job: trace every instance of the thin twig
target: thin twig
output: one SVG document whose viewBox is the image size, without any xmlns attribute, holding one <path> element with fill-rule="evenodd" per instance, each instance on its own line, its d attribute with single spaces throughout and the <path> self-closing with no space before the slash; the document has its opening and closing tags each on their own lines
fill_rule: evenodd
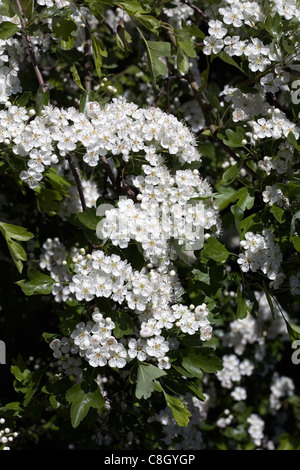
<svg viewBox="0 0 300 470">
<path fill-rule="evenodd" d="M 215 135 L 212 135 L 212 138 L 219 143 L 222 148 L 238 163 L 242 162 L 238 155 L 236 155 L 234 151 L 229 147 L 220 139 Z M 247 166 L 245 161 L 244 160 L 242 165 L 243 167 L 247 172 L 249 174 L 253 177 L 256 178 L 257 176 L 253 170 L 252 170 Z"/>
<path fill-rule="evenodd" d="M 21 17 L 21 22 L 27 44 L 30 57 L 36 76 L 41 89 L 41 92 L 44 93 L 47 91 L 47 86 L 44 81 L 43 77 L 38 65 L 31 39 L 29 35 L 26 31 L 26 20 L 25 18 L 23 9 L 21 4 L 19 0 L 15 0 L 15 3 L 20 13 Z"/>
<path fill-rule="evenodd" d="M 70 167 L 72 173 L 75 180 L 76 185 L 81 204 L 82 208 L 82 211 L 85 212 L 87 207 L 86 204 L 80 177 L 78 172 L 75 166 L 71 156 L 66 157 Z M 91 241 L 87 239 L 87 241 L 90 253 L 94 250 L 94 246 Z"/>
<path fill-rule="evenodd" d="M 86 26 L 85 31 L 85 36 L 86 40 L 84 46 L 84 63 L 85 83 L 85 88 L 87 92 L 91 91 L 92 87 L 91 65 L 90 58 L 91 46 L 92 42 L 90 34 L 88 29 Z"/>
<path fill-rule="evenodd" d="M 199 7 L 192 3 L 188 1 L 185 1 L 186 4 L 200 15 L 204 20 L 208 22 L 210 20 L 209 16 L 204 13 Z"/>
<path fill-rule="evenodd" d="M 83 212 L 87 211 L 86 210 L 86 206 L 85 197 L 83 191 L 79 174 L 75 166 L 71 156 L 67 156 L 67 160 L 68 160 L 71 171 L 75 180 L 76 185 L 80 200 Z"/>
</svg>

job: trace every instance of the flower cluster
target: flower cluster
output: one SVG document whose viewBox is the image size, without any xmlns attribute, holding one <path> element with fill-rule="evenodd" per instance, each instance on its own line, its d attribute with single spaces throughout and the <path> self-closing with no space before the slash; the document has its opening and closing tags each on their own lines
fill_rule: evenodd
<svg viewBox="0 0 300 470">
<path fill-rule="evenodd" d="M 200 202 L 197 198 L 206 197 L 212 193 L 209 184 L 199 178 L 198 170 L 177 170 L 173 176 L 166 166 L 161 163 L 153 167 L 149 165 L 142 165 L 143 174 L 133 178 L 133 186 L 139 190 L 138 199 L 139 203 L 134 203 L 132 199 L 120 200 L 117 208 L 105 211 L 105 219 L 101 225 L 101 229 L 98 233 L 102 239 L 109 238 L 114 244 L 126 249 L 131 239 L 141 243 L 145 258 L 151 261 L 153 265 L 158 265 L 160 259 L 166 259 L 170 250 L 171 240 L 175 239 L 179 245 L 185 244 L 186 249 L 192 250 L 201 248 L 204 241 L 204 230 L 219 231 L 218 209 L 209 197 Z"/>
<path fill-rule="evenodd" d="M 90 301 L 96 298 L 106 298 L 112 300 L 115 304 L 129 313 L 134 312 L 136 320 L 133 330 L 133 335 L 128 338 L 127 350 L 124 345 L 124 341 L 117 342 L 112 333 L 115 325 L 110 317 L 103 318 L 102 314 L 96 309 L 93 314 L 93 321 L 79 323 L 68 340 L 67 346 L 62 340 L 51 343 L 59 360 L 62 348 L 69 348 L 69 341 L 79 348 L 78 352 L 85 357 L 92 366 L 103 366 L 107 363 L 112 367 L 121 368 L 125 366 L 127 354 L 130 359 L 137 357 L 140 361 L 151 360 L 157 360 L 159 368 L 170 368 L 170 363 L 166 354 L 171 347 L 176 347 L 176 332 L 180 331 L 189 335 L 200 334 L 200 341 L 211 340 L 212 330 L 209 319 L 209 311 L 204 303 L 195 307 L 188 307 L 179 303 L 183 292 L 174 269 L 169 273 L 160 273 L 153 269 L 143 268 L 141 272 L 132 269 L 131 265 L 117 255 L 108 256 L 102 250 L 95 250 L 90 254 L 85 255 L 82 248 L 80 253 L 73 258 L 75 273 L 61 294 L 67 296 L 71 293 L 80 301 L 84 300 Z M 47 250 L 41 261 L 42 265 L 58 277 L 61 273 L 60 268 L 60 263 L 53 264 L 52 240 L 48 240 L 45 245 Z M 65 252 L 62 248 L 62 254 L 57 253 L 54 259 L 65 260 Z M 61 366 L 69 371 L 70 365 L 67 361 Z M 54 243 L 60 248 L 57 239 Z M 75 351 L 68 349 L 67 353 Z M 60 295 L 55 291 L 56 296 Z M 58 274 L 56 270 L 58 264 Z"/>
<path fill-rule="evenodd" d="M 270 407 L 272 412 L 275 413 L 282 407 L 281 399 L 286 396 L 289 397 L 293 395 L 295 390 L 295 385 L 292 379 L 288 377 L 284 376 L 280 376 L 276 371 L 273 375 L 272 379 L 271 392 L 269 400 L 270 400 Z"/>
<path fill-rule="evenodd" d="M 242 272 L 248 272 L 249 268 L 253 272 L 260 270 L 266 275 L 271 282 L 269 287 L 277 288 L 277 286 L 281 284 L 284 278 L 284 274 L 279 272 L 282 261 L 282 256 L 279 245 L 274 242 L 274 237 L 270 229 L 264 229 L 261 236 L 261 234 L 257 234 L 250 232 L 246 232 L 244 239 L 239 243 L 245 252 L 240 254 L 237 262 L 240 264 Z"/>
<path fill-rule="evenodd" d="M 263 198 L 263 201 L 270 206 L 272 206 L 275 204 L 280 207 L 286 207 L 290 204 L 288 199 L 283 193 L 281 189 L 276 186 L 278 185 L 273 185 L 271 186 L 266 186 L 265 189 L 262 194 Z"/>
<path fill-rule="evenodd" d="M 294 147 L 286 141 L 281 143 L 280 144 L 276 156 L 273 158 L 269 156 L 264 156 L 264 158 L 258 162 L 258 165 L 267 175 L 270 174 L 271 170 L 275 170 L 279 175 L 287 173 L 289 169 L 293 166 L 294 162 Z"/>
<path fill-rule="evenodd" d="M 241 356 L 245 353 L 247 346 L 254 345 L 254 356 L 256 361 L 259 362 L 263 360 L 265 356 L 265 345 L 267 339 L 271 340 L 278 338 L 283 342 L 288 340 L 288 335 L 286 329 L 285 319 L 289 318 L 287 312 L 284 313 L 284 319 L 276 303 L 273 307 L 273 313 L 272 315 L 266 295 L 257 291 L 254 293 L 259 305 L 258 313 L 258 317 L 254 318 L 250 313 L 243 319 L 237 319 L 230 322 L 229 327 L 222 337 L 222 345 L 225 347 L 233 348 L 235 354 Z"/>
<path fill-rule="evenodd" d="M 19 434 L 18 432 L 13 432 L 9 427 L 5 427 L 2 429 L 0 429 L 0 447 L 4 450 L 11 450 L 11 449 L 10 445 Z M 6 418 L 0 418 L 0 425 L 5 425 L 6 420 L 4 419 Z"/>
<path fill-rule="evenodd" d="M 243 376 L 251 376 L 253 372 L 254 368 L 254 364 L 246 358 L 242 361 L 234 354 L 230 354 L 228 355 L 224 355 L 222 359 L 223 363 L 223 369 L 217 372 L 217 377 L 223 387 L 228 389 L 232 388 L 234 382 L 240 382 Z"/>
<path fill-rule="evenodd" d="M 197 151 L 195 139 L 187 127 L 173 116 L 166 113 L 157 108 L 141 109 L 121 98 L 117 98 L 102 108 L 97 102 L 88 102 L 85 115 L 72 107 L 66 110 L 48 106 L 44 107 L 42 115 L 30 120 L 30 116 L 25 109 L 11 106 L 6 110 L 1 111 L 0 130 L 7 144 L 13 143 L 13 153 L 23 158 L 27 169 L 21 172 L 20 178 L 32 188 L 37 187 L 42 179 L 45 167 L 58 163 L 58 157 L 66 157 L 76 150 L 81 152 L 83 161 L 92 167 L 96 166 L 101 159 L 108 154 L 121 156 L 127 162 L 132 153 L 144 153 L 146 159 L 151 165 L 155 166 L 160 158 L 156 151 L 168 152 L 177 157 L 181 163 L 187 162 L 200 161 L 200 156 Z"/>
<path fill-rule="evenodd" d="M 265 424 L 263 420 L 259 417 L 259 415 L 252 413 L 247 419 L 247 423 L 249 423 L 248 433 L 255 444 L 257 447 L 261 446 L 264 436 L 264 430 Z"/>
<path fill-rule="evenodd" d="M 69 287 L 67 283 L 71 281 L 72 276 L 68 269 L 67 260 L 68 253 L 64 245 L 60 241 L 57 237 L 53 239 L 49 238 L 43 243 L 42 252 L 40 256 L 39 263 L 40 268 L 48 271 L 52 279 L 56 281 L 52 289 L 52 293 L 56 302 L 64 302 L 72 298 Z M 71 256 L 75 257 L 80 254 L 80 250 L 75 246 L 71 248 Z"/>
</svg>

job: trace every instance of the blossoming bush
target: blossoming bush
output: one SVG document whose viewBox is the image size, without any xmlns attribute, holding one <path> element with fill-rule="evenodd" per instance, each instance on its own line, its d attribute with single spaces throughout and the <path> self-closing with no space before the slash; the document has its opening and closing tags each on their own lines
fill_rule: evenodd
<svg viewBox="0 0 300 470">
<path fill-rule="evenodd" d="M 299 5 L 296 0 L 257 1 L 213 0 L 186 1 L 0 0 L 0 34 L 1 264 L 4 277 L 1 287 L 1 339 L 5 347 L 0 387 L 0 449 L 159 449 L 212 450 L 299 449 L 298 349 L 300 336 L 299 205 L 300 66 Z"/>
</svg>

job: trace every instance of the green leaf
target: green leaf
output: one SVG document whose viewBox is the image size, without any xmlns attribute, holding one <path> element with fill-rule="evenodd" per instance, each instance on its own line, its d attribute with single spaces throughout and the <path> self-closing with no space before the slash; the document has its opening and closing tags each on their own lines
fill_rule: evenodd
<svg viewBox="0 0 300 470">
<path fill-rule="evenodd" d="M 135 16 L 140 23 L 142 23 L 145 28 L 156 34 L 157 34 L 157 30 L 159 29 L 161 24 L 159 20 L 153 16 L 144 14 L 136 14 Z"/>
<path fill-rule="evenodd" d="M 185 402 L 180 400 L 179 398 L 172 396 L 168 394 L 163 390 L 163 391 L 167 406 L 171 409 L 174 418 L 178 424 L 180 426 L 184 427 L 188 425 L 191 414 L 188 410 Z"/>
<path fill-rule="evenodd" d="M 98 386 L 94 391 L 90 391 L 87 387 L 87 390 L 83 389 L 85 384 L 79 383 L 68 390 L 66 394 L 66 399 L 71 405 L 70 409 L 71 421 L 73 428 L 77 428 L 82 421 L 87 415 L 91 407 L 100 411 L 105 404 L 105 400 L 102 395 Z"/>
<path fill-rule="evenodd" d="M 27 273 L 29 281 L 21 280 L 15 283 L 20 286 L 25 295 L 29 296 L 33 295 L 50 294 L 54 285 L 57 282 L 51 278 L 51 277 L 40 272 L 34 268 L 29 268 Z"/>
<path fill-rule="evenodd" d="M 66 179 L 63 175 L 59 174 L 57 169 L 52 167 L 45 171 L 44 174 L 44 179 L 45 179 L 50 183 L 53 188 L 54 189 L 58 191 L 63 195 L 67 194 L 67 190 L 71 185 L 72 184 L 68 181 Z"/>
<path fill-rule="evenodd" d="M 177 51 L 177 60 L 178 68 L 181 73 L 185 75 L 188 71 L 190 66 L 189 61 L 187 57 L 182 50 L 182 49 L 179 48 Z"/>
<path fill-rule="evenodd" d="M 36 113 L 38 116 L 40 115 L 43 108 L 43 107 L 48 105 L 50 97 L 50 93 L 49 90 L 47 90 L 43 93 L 41 89 L 41 87 L 39 87 L 36 97 L 35 105 L 35 109 Z"/>
<path fill-rule="evenodd" d="M 142 2 L 138 0 L 124 0 L 126 1 L 116 2 L 122 7 L 123 7 L 130 17 L 131 16 L 136 16 L 140 14 L 144 14 L 149 12 L 151 10 L 145 8 L 142 4 Z"/>
<path fill-rule="evenodd" d="M 175 29 L 174 32 L 176 39 L 177 45 L 191 58 L 195 58 L 197 55 L 193 41 L 191 39 L 190 33 L 185 29 Z"/>
<path fill-rule="evenodd" d="M 24 92 L 21 96 L 16 99 L 15 104 L 20 107 L 25 107 L 28 103 L 32 97 L 32 93 L 28 91 L 24 91 Z"/>
<path fill-rule="evenodd" d="M 235 131 L 231 129 L 227 129 L 225 132 L 227 139 L 223 139 L 224 144 L 225 144 L 230 147 L 242 147 L 244 146 L 242 142 L 244 140 L 245 136 L 245 132 L 243 128 L 241 127 L 237 127 Z"/>
<path fill-rule="evenodd" d="M 278 12 L 276 12 L 274 16 L 268 15 L 267 15 L 265 23 L 265 28 L 274 39 L 278 42 L 279 42 L 282 35 L 282 27 L 281 18 Z"/>
<path fill-rule="evenodd" d="M 58 17 L 54 17 L 52 20 L 52 24 L 53 34 L 55 38 L 61 38 L 63 41 L 68 42 L 72 36 L 74 36 L 73 32 L 77 31 L 77 26 L 75 22 L 73 20 L 65 18 Z"/>
<path fill-rule="evenodd" d="M 60 206 L 59 202 L 62 201 L 63 197 L 57 190 L 46 188 L 43 183 L 34 190 L 37 195 L 37 204 L 38 210 L 52 216 L 58 213 Z"/>
<path fill-rule="evenodd" d="M 23 13 L 25 17 L 26 18 L 30 18 L 31 14 L 32 15 L 34 8 L 34 1 L 32 0 L 20 0 L 20 3 L 22 7 Z"/>
<path fill-rule="evenodd" d="M 119 24 L 117 27 L 116 38 L 116 42 L 118 47 L 126 53 L 132 52 L 132 50 L 130 45 L 132 42 L 132 38 L 129 32 L 124 28 L 123 24 Z"/>
<path fill-rule="evenodd" d="M 217 240 L 213 237 L 210 237 L 203 246 L 202 253 L 205 258 L 212 259 L 215 261 L 220 262 L 225 262 L 230 254 L 228 250 Z"/>
<path fill-rule="evenodd" d="M 3 234 L 6 239 L 12 239 L 20 241 L 27 241 L 33 238 L 33 234 L 29 232 L 25 228 L 15 225 L 9 224 L 2 222 L 0 222 L 0 230 Z"/>
<path fill-rule="evenodd" d="M 224 210 L 231 203 L 237 200 L 237 191 L 233 188 L 229 186 L 218 185 L 217 187 L 218 193 L 215 200 L 218 207 L 220 211 Z"/>
<path fill-rule="evenodd" d="M 184 351 L 186 352 L 182 353 L 182 364 L 188 371 L 196 377 L 202 378 L 201 371 L 208 373 L 215 373 L 222 369 L 222 360 L 216 356 L 212 352 L 212 348 L 202 347 L 192 347 Z"/>
<path fill-rule="evenodd" d="M 203 272 L 198 269 L 194 269 L 192 272 L 193 276 L 193 280 L 202 282 L 209 285 L 210 283 L 210 278 L 209 273 L 207 273 Z"/>
<path fill-rule="evenodd" d="M 234 216 L 235 224 L 237 230 L 238 230 L 240 236 L 240 224 L 243 219 L 244 213 L 244 211 L 237 205 L 233 205 L 235 206 L 231 206 L 230 210 Z"/>
<path fill-rule="evenodd" d="M 242 236 L 251 229 L 251 231 L 260 231 L 263 229 L 264 225 L 260 217 L 257 213 L 252 214 L 241 221 L 240 226 Z"/>
<path fill-rule="evenodd" d="M 258 311 L 259 305 L 255 296 L 249 289 L 245 286 L 240 285 L 238 288 L 237 295 L 237 318 L 240 319 L 244 319 L 249 314 L 253 314 Z"/>
<path fill-rule="evenodd" d="M 241 161 L 236 163 L 235 164 L 230 166 L 224 173 L 222 177 L 222 180 L 224 184 L 228 185 L 232 183 L 236 178 L 238 176 L 243 165 L 243 162 Z"/>
<path fill-rule="evenodd" d="M 300 252 L 300 237 L 298 236 L 294 236 L 290 238 L 292 239 L 291 240 L 297 252 Z"/>
<path fill-rule="evenodd" d="M 293 216 L 291 222 L 290 230 L 290 234 L 291 238 L 295 233 L 295 229 L 296 221 L 298 219 L 300 219 L 300 211 L 297 211 Z"/>
<path fill-rule="evenodd" d="M 169 72 L 168 71 L 166 64 L 161 61 L 159 57 L 167 57 L 171 56 L 171 45 L 169 42 L 161 41 L 147 41 L 142 33 L 139 28 L 137 28 L 141 35 L 145 43 L 146 47 L 148 63 L 149 70 L 152 78 L 155 84 L 158 76 L 165 75 Z"/>
<path fill-rule="evenodd" d="M 222 51 L 218 53 L 218 57 L 223 61 L 226 63 L 231 65 L 235 67 L 241 71 L 243 72 L 242 68 L 239 65 L 231 56 L 224 51 Z"/>
<path fill-rule="evenodd" d="M 237 198 L 238 200 L 237 205 L 243 212 L 247 209 L 249 209 L 249 210 L 253 207 L 255 199 L 255 195 L 250 194 L 255 192 L 248 189 L 249 188 L 244 187 L 239 190 L 237 194 Z"/>
<path fill-rule="evenodd" d="M 87 228 L 92 230 L 96 230 L 98 224 L 101 220 L 101 217 L 97 216 L 96 213 L 96 208 L 92 207 L 93 208 L 86 208 L 85 212 L 78 212 L 77 217 L 81 223 L 83 225 Z"/>
<path fill-rule="evenodd" d="M 75 65 L 74 65 L 70 68 L 71 74 L 72 72 L 73 79 L 76 85 L 85 92 L 87 92 L 86 91 L 82 84 L 79 74 Z"/>
<path fill-rule="evenodd" d="M 287 330 L 291 340 L 292 341 L 300 340 L 300 328 L 298 325 L 291 323 L 289 323 L 284 317 L 287 328 Z"/>
<path fill-rule="evenodd" d="M 42 335 L 42 336 L 48 344 L 52 342 L 51 341 L 57 338 L 57 334 L 44 332 Z"/>
<path fill-rule="evenodd" d="M 278 222 L 281 224 L 285 222 L 286 218 L 285 214 L 285 210 L 276 205 L 273 205 L 270 210 L 270 211 Z"/>
<path fill-rule="evenodd" d="M 300 146 L 297 142 L 296 138 L 293 132 L 289 132 L 287 141 L 292 144 L 297 151 L 300 152 Z"/>
<path fill-rule="evenodd" d="M 33 234 L 29 232 L 24 228 L 19 226 L 3 223 L 5 222 L 0 222 L 0 231 L 3 235 L 5 239 L 11 256 L 20 274 L 23 269 L 23 265 L 22 261 L 26 261 L 27 257 L 26 253 L 21 245 L 14 240 L 23 241 L 27 241 L 33 238 Z"/>
<path fill-rule="evenodd" d="M 182 365 L 189 373 L 192 377 L 196 377 L 201 378 L 203 377 L 203 372 L 200 366 L 201 362 L 201 360 L 199 364 L 197 353 L 193 349 L 189 350 L 188 354 L 182 358 Z"/>
<path fill-rule="evenodd" d="M 99 78 L 101 78 L 102 74 L 101 70 L 102 68 L 102 56 L 107 58 L 107 52 L 103 44 L 103 42 L 98 39 L 95 35 L 91 34 L 92 43 L 92 47 L 94 60 L 96 72 Z"/>
<path fill-rule="evenodd" d="M 110 314 L 110 316 L 115 324 L 114 332 L 114 336 L 117 338 L 121 338 L 125 335 L 129 335 L 132 331 L 133 325 L 133 320 L 129 314 L 127 312 L 123 311 L 116 310 L 112 310 Z"/>
<path fill-rule="evenodd" d="M 145 398 L 143 399 L 148 399 L 151 395 L 154 390 L 154 386 L 153 381 L 160 377 L 167 375 L 166 372 L 153 365 L 144 363 L 139 363 L 137 374 L 137 383 L 136 387 L 135 394 L 138 399 Z"/>
<path fill-rule="evenodd" d="M 18 30 L 18 28 L 16 24 L 8 21 L 5 21 L 0 24 L 0 39 L 5 40 L 6 40 L 13 36 Z"/>
</svg>

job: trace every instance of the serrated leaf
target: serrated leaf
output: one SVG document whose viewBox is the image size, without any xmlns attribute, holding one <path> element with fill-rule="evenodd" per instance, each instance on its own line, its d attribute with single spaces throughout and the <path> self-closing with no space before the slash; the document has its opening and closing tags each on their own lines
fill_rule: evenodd
<svg viewBox="0 0 300 470">
<path fill-rule="evenodd" d="M 159 20 L 153 16 L 145 14 L 136 14 L 135 16 L 140 23 L 142 23 L 145 28 L 154 33 L 157 34 L 157 30 L 159 29 L 161 24 Z"/>
<path fill-rule="evenodd" d="M 124 335 L 128 335 L 132 332 L 133 324 L 133 320 L 129 314 L 127 312 L 123 311 L 116 310 L 112 310 L 110 316 L 115 324 L 114 333 L 114 335 L 117 339 L 123 337 Z"/>
<path fill-rule="evenodd" d="M 138 367 L 137 376 L 137 383 L 136 387 L 135 394 L 138 399 L 145 398 L 143 399 L 148 399 L 151 395 L 154 390 L 154 386 L 153 381 L 160 377 L 167 375 L 166 372 L 153 365 L 144 363 L 140 363 Z"/>
<path fill-rule="evenodd" d="M 149 9 L 146 9 L 139 0 L 123 0 L 125 1 L 118 2 L 118 5 L 122 6 L 125 10 L 130 16 L 135 16 L 139 14 L 144 14 L 149 12 Z"/>
<path fill-rule="evenodd" d="M 205 258 L 212 259 L 215 261 L 220 262 L 225 262 L 230 254 L 228 250 L 217 240 L 213 237 L 210 237 L 203 246 L 202 253 Z"/>
<path fill-rule="evenodd" d="M 3 235 L 5 239 L 11 256 L 20 274 L 23 269 L 23 265 L 22 261 L 26 261 L 27 257 L 26 253 L 22 246 L 14 240 L 23 241 L 27 241 L 33 238 L 33 234 L 29 232 L 25 228 L 11 224 L 0 222 L 0 230 Z"/>
<path fill-rule="evenodd" d="M 179 426 L 184 427 L 188 425 L 191 414 L 188 410 L 185 402 L 180 400 L 179 398 L 172 396 L 168 394 L 163 390 L 167 406 L 169 407 L 172 412 L 173 416 L 175 420 L 178 424 Z"/>
<path fill-rule="evenodd" d="M 221 359 L 216 356 L 212 353 L 212 348 L 200 347 L 192 347 L 185 351 L 182 355 L 182 363 L 185 368 L 192 374 L 196 377 L 202 378 L 201 371 L 208 373 L 216 373 L 223 368 Z"/>
<path fill-rule="evenodd" d="M 36 113 L 38 116 L 40 115 L 43 108 L 43 107 L 48 105 L 50 97 L 50 93 L 48 89 L 44 92 L 43 93 L 40 86 L 39 88 L 36 96 L 35 105 L 35 109 Z"/>
<path fill-rule="evenodd" d="M 50 294 L 54 285 L 57 282 L 51 278 L 51 277 L 40 272 L 34 268 L 29 268 L 27 273 L 29 281 L 22 280 L 15 283 L 20 286 L 25 295 L 29 296 L 33 295 Z"/>
<path fill-rule="evenodd" d="M 23 14 L 25 17 L 26 18 L 30 18 L 31 14 L 32 15 L 34 7 L 34 1 L 32 0 L 20 0 L 20 3 L 22 7 L 23 13 Z"/>
<path fill-rule="evenodd" d="M 85 92 L 87 92 L 86 91 L 82 84 L 79 74 L 75 65 L 74 65 L 70 68 L 71 74 L 72 72 L 73 79 L 76 85 Z"/>
<path fill-rule="evenodd" d="M 298 236 L 293 236 L 291 239 L 292 242 L 297 252 L 300 252 L 300 237 Z"/>
<path fill-rule="evenodd" d="M 224 51 L 222 51 L 218 53 L 218 57 L 223 61 L 237 68 L 241 71 L 243 72 L 242 68 L 239 65 L 231 56 Z"/>
<path fill-rule="evenodd" d="M 292 341 L 300 340 L 300 328 L 298 325 L 291 323 L 290 323 L 284 318 L 287 328 L 287 330 L 291 340 Z"/>
<path fill-rule="evenodd" d="M 245 132 L 243 128 L 239 127 L 237 127 L 235 131 L 231 129 L 227 129 L 225 132 L 227 139 L 223 139 L 224 144 L 225 144 L 230 147 L 242 147 L 244 146 L 242 142 L 245 137 Z"/>
<path fill-rule="evenodd" d="M 2 21 L 4 22 L 0 23 L 0 39 L 5 40 L 6 40 L 13 36 L 18 30 L 18 28 L 16 24 L 8 21 Z"/>
<path fill-rule="evenodd" d="M 101 78 L 102 74 L 102 57 L 107 57 L 107 52 L 102 41 L 99 40 L 95 35 L 91 34 L 92 46 L 94 60 L 96 72 L 99 78 Z"/>
<path fill-rule="evenodd" d="M 23 227 L 11 224 L 3 223 L 5 222 L 0 222 L 0 230 L 3 234 L 6 239 L 12 239 L 20 241 L 27 241 L 33 238 L 33 234 Z"/>
<path fill-rule="evenodd" d="M 248 314 L 253 314 L 258 311 L 259 305 L 255 296 L 250 289 L 245 286 L 240 285 L 238 288 L 237 295 L 237 317 L 238 319 L 242 319 L 246 318 Z"/>
<path fill-rule="evenodd" d="M 96 208 L 91 207 L 93 208 L 86 208 L 85 212 L 79 212 L 77 215 L 78 220 L 80 221 L 82 225 L 91 230 L 95 230 L 96 231 L 97 226 L 101 219 L 101 217 L 97 216 L 96 213 Z"/>
<path fill-rule="evenodd" d="M 73 428 L 77 428 L 82 421 L 87 415 L 91 407 L 98 410 L 102 409 L 105 403 L 105 400 L 102 395 L 98 386 L 94 391 L 84 390 L 82 383 L 78 383 L 68 390 L 66 394 L 66 399 L 71 405 L 70 409 L 71 421 Z"/>
<path fill-rule="evenodd" d="M 73 35 L 71 34 L 77 31 L 77 27 L 76 23 L 72 20 L 67 18 L 55 17 L 52 20 L 52 26 L 53 34 L 55 38 L 60 38 L 67 43 L 74 34 Z"/>
<path fill-rule="evenodd" d="M 267 15 L 265 23 L 265 28 L 274 39 L 278 42 L 280 39 L 282 35 L 282 27 L 281 18 L 278 12 L 276 12 L 274 16 L 268 15 Z"/>
<path fill-rule="evenodd" d="M 270 214 L 271 212 L 275 218 L 280 224 L 284 223 L 286 219 L 285 214 L 285 210 L 276 205 L 273 205 L 270 210 Z"/>
<path fill-rule="evenodd" d="M 171 56 L 171 45 L 169 42 L 161 41 L 147 41 L 142 33 L 139 28 L 137 28 L 139 32 L 145 43 L 146 47 L 148 63 L 149 70 L 155 85 L 158 76 L 165 75 L 169 72 L 168 71 L 166 64 L 161 61 L 160 58 L 167 57 Z"/>
<path fill-rule="evenodd" d="M 223 173 L 222 180 L 224 184 L 228 185 L 232 183 L 236 178 L 238 176 L 243 165 L 243 164 L 242 160 L 241 162 L 238 162 L 233 165 L 232 165 Z"/>
<path fill-rule="evenodd" d="M 116 42 L 118 47 L 122 50 L 127 53 L 132 51 L 130 44 L 132 43 L 132 38 L 129 32 L 124 28 L 123 24 L 119 24 L 117 28 L 116 37 Z"/>
<path fill-rule="evenodd" d="M 185 75 L 188 71 L 190 66 L 189 61 L 187 57 L 182 50 L 183 49 L 178 48 L 177 53 L 177 62 L 178 68 L 181 73 Z"/>
</svg>

